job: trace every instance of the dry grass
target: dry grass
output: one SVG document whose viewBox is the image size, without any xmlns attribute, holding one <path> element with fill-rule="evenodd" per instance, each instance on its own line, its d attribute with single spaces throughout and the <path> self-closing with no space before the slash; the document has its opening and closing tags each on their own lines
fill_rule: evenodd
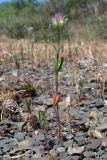
<svg viewBox="0 0 107 160">
<path fill-rule="evenodd" d="M 32 44 L 30 40 L 21 39 L 21 40 L 8 39 L 7 37 L 1 37 L 0 40 L 0 54 L 2 53 L 4 58 L 8 60 L 11 55 L 12 52 L 21 52 L 21 49 L 23 49 L 23 53 L 25 58 L 26 56 L 29 60 L 29 63 L 33 61 L 35 65 L 41 65 L 45 63 L 45 64 L 50 65 L 50 60 L 55 53 L 54 45 L 53 44 L 49 44 L 37 43 L 32 47 Z M 102 61 L 107 62 L 107 45 L 105 42 L 97 40 L 91 41 L 85 42 L 87 41 L 81 41 L 76 39 L 76 40 L 72 42 L 72 40 L 70 43 L 66 42 L 64 43 L 63 48 L 63 54 L 66 58 L 68 56 L 66 55 L 72 54 L 76 50 L 79 56 L 80 54 L 80 56 L 84 55 L 89 58 L 95 59 L 102 62 Z"/>
</svg>

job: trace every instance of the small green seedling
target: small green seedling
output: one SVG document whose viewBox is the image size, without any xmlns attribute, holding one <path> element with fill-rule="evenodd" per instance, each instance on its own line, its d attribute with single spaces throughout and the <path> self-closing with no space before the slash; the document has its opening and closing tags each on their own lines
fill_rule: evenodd
<svg viewBox="0 0 107 160">
<path fill-rule="evenodd" d="M 47 120 L 46 113 L 42 111 L 39 111 L 39 121 L 42 131 L 44 135 L 45 141 L 45 146 L 48 147 L 47 136 L 48 129 L 47 128 Z"/>
<path fill-rule="evenodd" d="M 82 78 L 79 82 L 79 85 L 82 89 L 84 85 L 84 80 Z"/>
<path fill-rule="evenodd" d="M 24 99 L 23 103 L 25 111 L 26 112 L 30 112 L 32 110 L 30 108 L 31 104 L 31 100 L 29 99 Z"/>
</svg>

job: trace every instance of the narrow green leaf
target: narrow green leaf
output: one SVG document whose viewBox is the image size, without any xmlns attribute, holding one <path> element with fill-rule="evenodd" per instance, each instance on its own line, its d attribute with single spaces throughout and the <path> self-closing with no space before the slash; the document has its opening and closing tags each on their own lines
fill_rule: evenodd
<svg viewBox="0 0 107 160">
<path fill-rule="evenodd" d="M 23 102 L 25 109 L 25 110 L 27 113 L 30 109 L 31 104 L 31 100 L 29 99 L 24 99 Z"/>
<path fill-rule="evenodd" d="M 54 68 L 56 73 L 58 73 L 58 64 L 56 59 L 54 58 L 52 58 L 52 64 Z"/>
<path fill-rule="evenodd" d="M 58 73 L 60 71 L 64 62 L 64 57 L 61 57 L 61 59 L 60 63 L 58 67 Z"/>
<path fill-rule="evenodd" d="M 47 120 L 46 117 L 45 112 L 41 111 L 39 111 L 39 121 L 42 127 L 46 125 Z"/>
<path fill-rule="evenodd" d="M 15 62 L 19 60 L 19 54 L 15 52 L 16 53 L 12 53 L 12 57 Z"/>
</svg>

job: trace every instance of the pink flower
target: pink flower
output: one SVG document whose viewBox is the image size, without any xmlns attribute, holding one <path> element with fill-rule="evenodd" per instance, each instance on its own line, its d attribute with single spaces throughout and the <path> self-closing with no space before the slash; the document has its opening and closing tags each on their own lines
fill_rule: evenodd
<svg viewBox="0 0 107 160">
<path fill-rule="evenodd" d="M 52 18 L 52 22 L 54 26 L 62 26 L 64 23 L 64 15 L 61 13 L 56 13 Z"/>
</svg>

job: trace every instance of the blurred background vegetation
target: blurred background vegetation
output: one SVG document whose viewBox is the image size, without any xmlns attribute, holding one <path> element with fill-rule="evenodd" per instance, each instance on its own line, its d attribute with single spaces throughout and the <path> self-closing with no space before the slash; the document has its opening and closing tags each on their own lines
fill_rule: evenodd
<svg viewBox="0 0 107 160">
<path fill-rule="evenodd" d="M 44 41 L 46 42 L 51 40 L 54 36 L 54 32 L 52 32 L 50 28 L 51 18 L 54 13 L 58 12 L 62 12 L 69 19 L 67 27 L 66 27 L 63 35 L 63 39 L 70 39 L 74 40 L 75 38 L 89 40 L 99 39 L 106 40 L 107 38 L 107 0 L 49 0 L 45 1 L 42 3 L 38 2 L 35 0 L 12 0 L 9 2 L 0 3 L 0 36 L 5 35 L 11 38 L 19 39 L 24 38 L 32 38 L 36 41 Z"/>
</svg>

